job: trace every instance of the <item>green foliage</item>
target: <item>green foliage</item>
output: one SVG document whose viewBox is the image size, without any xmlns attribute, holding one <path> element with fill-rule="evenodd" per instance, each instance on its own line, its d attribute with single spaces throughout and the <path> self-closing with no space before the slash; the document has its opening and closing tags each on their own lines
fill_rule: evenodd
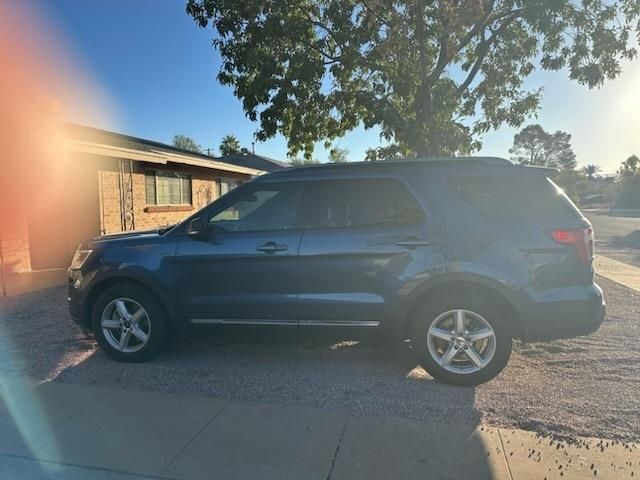
<svg viewBox="0 0 640 480">
<path fill-rule="evenodd" d="M 557 174 L 553 179 L 556 184 L 563 189 L 566 194 L 577 204 L 583 196 L 591 192 L 592 188 L 591 182 L 590 182 L 582 175 L 578 172 L 573 170 L 565 170 Z"/>
<path fill-rule="evenodd" d="M 329 161 L 333 163 L 346 163 L 348 160 L 349 151 L 347 149 L 343 149 L 338 147 L 333 147 L 329 152 Z"/>
<path fill-rule="evenodd" d="M 239 141 L 235 136 L 231 135 L 225 135 L 222 140 L 219 149 L 222 156 L 230 155 L 241 151 L 241 147 Z"/>
<path fill-rule="evenodd" d="M 623 208 L 640 209 L 640 160 L 636 155 L 632 155 L 625 160 L 622 164 L 619 173 L 621 180 L 619 193 L 615 203 L 617 208 Z"/>
<path fill-rule="evenodd" d="M 623 179 L 635 176 L 640 174 L 640 159 L 635 155 L 631 155 L 622 163 L 620 168 L 618 172 Z"/>
<path fill-rule="evenodd" d="M 601 167 L 597 165 L 593 164 L 591 164 L 584 167 L 583 166 L 582 172 L 586 175 L 588 179 L 592 181 L 595 180 L 595 176 L 600 172 L 602 171 Z"/>
<path fill-rule="evenodd" d="M 287 137 L 290 156 L 304 151 L 305 158 L 311 158 L 315 142 L 336 139 L 361 124 L 366 128 L 380 126 L 383 138 L 401 151 L 420 156 L 470 153 L 480 147 L 479 135 L 503 125 L 520 126 L 539 106 L 542 90 L 526 88 L 525 79 L 535 70 L 567 70 L 570 78 L 591 88 L 619 75 L 621 61 L 634 58 L 637 52 L 630 46 L 640 13 L 637 0 L 575 2 L 567 0 L 432 0 L 392 1 L 369 0 L 188 0 L 186 10 L 201 27 L 212 26 L 215 31 L 213 46 L 219 50 L 222 61 L 217 80 L 233 88 L 250 120 L 260 122 L 256 136 L 261 142 L 279 133 Z"/>
<path fill-rule="evenodd" d="M 320 163 L 320 161 L 316 159 L 310 158 L 290 157 L 289 159 L 289 163 L 293 166 L 309 165 L 318 164 Z"/>
<path fill-rule="evenodd" d="M 527 165 L 551 167 L 563 170 L 573 170 L 576 166 L 575 154 L 571 147 L 571 135 L 565 132 L 557 131 L 552 134 L 545 131 L 540 125 L 534 124 L 526 127 L 514 136 L 514 142 L 512 147 L 509 151 L 512 155 L 512 160 L 520 164 Z"/>
<path fill-rule="evenodd" d="M 640 174 L 635 175 L 624 178 L 621 183 L 619 194 L 616 200 L 615 204 L 617 208 L 621 208 L 640 209 Z"/>
<path fill-rule="evenodd" d="M 174 136 L 172 143 L 174 147 L 190 151 L 197 153 L 202 153 L 202 147 L 198 144 L 191 138 L 180 134 Z"/>
<path fill-rule="evenodd" d="M 414 158 L 415 154 L 407 149 L 403 148 L 396 144 L 393 144 L 385 147 L 371 148 L 366 150 L 365 161 L 372 161 L 395 160 L 406 158 Z"/>
</svg>

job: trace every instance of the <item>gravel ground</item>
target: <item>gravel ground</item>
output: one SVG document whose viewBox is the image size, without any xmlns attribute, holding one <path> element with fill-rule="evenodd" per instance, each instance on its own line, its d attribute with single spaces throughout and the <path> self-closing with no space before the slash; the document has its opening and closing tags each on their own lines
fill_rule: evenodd
<svg viewBox="0 0 640 480">
<path fill-rule="evenodd" d="M 408 349 L 402 345 L 391 346 L 378 336 L 371 333 L 317 330 L 299 331 L 292 329 L 209 329 L 174 341 L 167 352 L 148 364 L 121 364 L 107 358 L 90 339 L 84 337 L 68 316 L 62 287 L 0 300 L 0 376 L 28 374 L 41 378 L 66 382 L 169 392 L 190 392 L 218 397 L 306 406 L 344 409 L 356 415 L 387 415 L 409 418 L 419 422 L 474 422 L 516 427 L 554 436 L 591 436 L 640 442 L 640 294 L 600 278 L 608 303 L 608 320 L 599 332 L 590 336 L 547 343 L 516 344 L 509 365 L 497 379 L 475 388 L 456 388 L 437 383 L 415 364 Z"/>
</svg>

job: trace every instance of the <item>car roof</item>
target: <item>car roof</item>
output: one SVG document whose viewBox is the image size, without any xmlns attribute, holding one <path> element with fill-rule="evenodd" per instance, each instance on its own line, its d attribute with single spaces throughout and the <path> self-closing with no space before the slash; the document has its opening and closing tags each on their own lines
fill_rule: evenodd
<svg viewBox="0 0 640 480">
<path fill-rule="evenodd" d="M 392 160 L 368 162 L 324 163 L 298 166 L 277 170 L 265 176 L 272 179 L 281 178 L 315 176 L 319 174 L 335 175 L 346 174 L 364 174 L 369 171 L 384 170 L 394 170 L 408 168 L 436 167 L 443 168 L 455 168 L 464 167 L 468 172 L 469 168 L 477 167 L 484 171 L 490 172 L 509 170 L 508 171 L 547 174 L 555 171 L 554 169 L 516 165 L 505 159 L 497 157 L 429 157 L 427 158 Z"/>
</svg>

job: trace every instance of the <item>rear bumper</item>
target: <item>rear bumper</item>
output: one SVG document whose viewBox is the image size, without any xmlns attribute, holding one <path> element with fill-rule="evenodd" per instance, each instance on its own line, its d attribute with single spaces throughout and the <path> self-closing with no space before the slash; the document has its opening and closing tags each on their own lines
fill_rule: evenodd
<svg viewBox="0 0 640 480">
<path fill-rule="evenodd" d="M 522 340 L 527 341 L 546 340 L 586 335 L 597 331 L 604 321 L 606 314 L 606 308 L 602 291 L 596 283 L 586 286 L 580 286 L 556 289 L 538 294 L 531 295 L 521 316 L 524 330 Z"/>
</svg>

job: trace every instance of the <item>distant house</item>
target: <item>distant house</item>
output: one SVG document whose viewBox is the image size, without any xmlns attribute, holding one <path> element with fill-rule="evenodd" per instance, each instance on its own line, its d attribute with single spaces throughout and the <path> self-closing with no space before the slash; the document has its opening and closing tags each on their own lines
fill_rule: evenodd
<svg viewBox="0 0 640 480">
<path fill-rule="evenodd" d="M 17 204 L 10 224 L 1 222 L 0 248 L 7 273 L 39 270 L 65 267 L 79 243 L 94 236 L 124 231 L 152 229 L 178 222 L 241 183 L 270 170 L 253 163 L 231 162 L 183 150 L 158 142 L 74 124 L 63 123 L 61 128 L 66 138 L 68 163 L 63 172 L 51 165 L 51 171 L 34 172 L 34 185 L 42 185 L 53 175 L 63 175 L 63 188 L 53 197 L 41 202 L 36 189 L 30 205 Z"/>
<path fill-rule="evenodd" d="M 284 168 L 290 167 L 292 165 L 263 156 L 254 154 L 243 148 L 241 151 L 230 155 L 219 157 L 218 160 L 230 164 L 261 170 L 266 172 L 270 172 Z"/>
</svg>

